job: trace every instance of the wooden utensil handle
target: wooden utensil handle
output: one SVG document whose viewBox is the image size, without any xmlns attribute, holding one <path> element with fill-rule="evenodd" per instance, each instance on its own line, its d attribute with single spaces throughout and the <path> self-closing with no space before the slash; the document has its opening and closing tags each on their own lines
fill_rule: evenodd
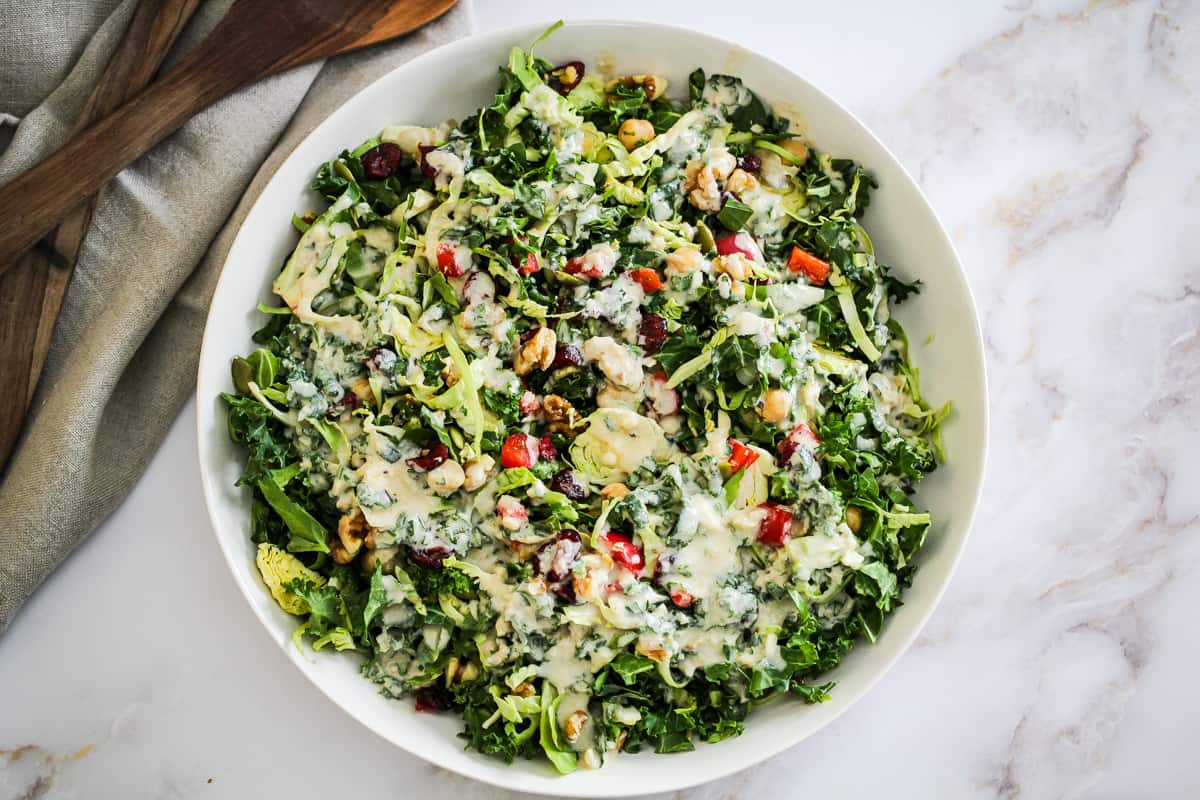
<svg viewBox="0 0 1200 800">
<path fill-rule="evenodd" d="M 47 239 L 52 245 L 24 252 L 8 274 L 0 275 L 0 385 L 6 389 L 0 396 L 0 478 L 16 444 L 48 354 L 52 335 L 95 204 L 94 196 L 67 215 Z M 144 88 L 151 80 L 198 5 L 199 0 L 140 0 L 125 34 L 95 86 L 71 133 L 80 131 Z M 52 252 L 60 256 L 52 262 L 48 255 Z"/>
<path fill-rule="evenodd" d="M 135 159 L 179 128 L 183 123 L 221 97 L 278 68 L 278 52 L 268 47 L 256 46 L 255 34 L 239 23 L 252 11 L 247 3 L 236 3 L 205 41 L 180 62 L 174 69 L 109 115 L 87 128 L 42 162 L 0 189 L 0 217 L 8 222 L 0 228 L 0 274 L 14 263 L 17 256 L 55 227 L 56 223 Z"/>
<path fill-rule="evenodd" d="M 10 221 L 0 228 L 0 271 L 13 263 L 18 255 L 55 227 L 59 220 L 84 199 L 97 191 L 120 170 L 181 126 L 183 122 L 233 88 L 216 76 L 211 81 L 202 71 L 202 62 L 177 70 L 136 97 L 132 101 L 87 129 L 45 160 L 4 187 L 0 201 L 0 217 Z"/>
<path fill-rule="evenodd" d="M 411 0 L 405 3 L 376 0 L 237 0 L 205 40 L 172 71 L 129 102 L 83 132 L 36 167 L 0 189 L 0 267 L 0 275 L 14 262 L 15 257 L 43 237 L 58 221 L 124 167 L 181 126 L 183 122 L 219 98 L 255 80 L 296 65 L 392 38 L 444 13 L 455 0 Z"/>
</svg>

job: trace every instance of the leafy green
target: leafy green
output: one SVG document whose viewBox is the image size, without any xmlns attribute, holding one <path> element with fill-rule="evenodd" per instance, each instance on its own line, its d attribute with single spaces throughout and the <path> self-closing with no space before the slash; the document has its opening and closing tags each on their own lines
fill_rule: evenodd
<svg viewBox="0 0 1200 800">
<path fill-rule="evenodd" d="M 268 474 L 258 478 L 257 486 L 265 500 L 283 520 L 292 534 L 287 546 L 288 551 L 329 553 L 328 533 L 324 526 L 306 510 L 288 497 Z"/>
<path fill-rule="evenodd" d="M 718 220 L 728 231 L 737 231 L 742 229 L 749 220 L 753 213 L 753 209 L 735 198 L 730 197 L 724 202 L 720 211 L 717 215 Z"/>
<path fill-rule="evenodd" d="M 542 681 L 540 724 L 540 744 L 547 757 L 560 774 L 568 774 L 574 771 L 577 765 L 577 758 L 575 753 L 564 745 L 558 726 L 556 712 L 563 699 L 563 695 L 557 695 L 553 686 L 549 681 Z"/>
</svg>

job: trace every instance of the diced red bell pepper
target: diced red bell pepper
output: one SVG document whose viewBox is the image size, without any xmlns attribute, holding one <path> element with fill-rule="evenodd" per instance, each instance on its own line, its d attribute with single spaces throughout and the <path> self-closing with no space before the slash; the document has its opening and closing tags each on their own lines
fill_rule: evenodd
<svg viewBox="0 0 1200 800">
<path fill-rule="evenodd" d="M 741 231 L 716 239 L 715 244 L 718 254 L 723 255 L 730 255 L 734 253 L 739 253 L 761 264 L 764 260 L 760 247 L 750 234 Z"/>
<path fill-rule="evenodd" d="M 802 273 L 811 284 L 818 286 L 824 286 L 829 275 L 831 267 L 827 262 L 800 248 L 794 246 L 789 257 L 787 265 L 790 271 L 794 273 Z"/>
<path fill-rule="evenodd" d="M 759 542 L 775 547 L 782 546 L 790 536 L 793 514 L 786 506 L 772 502 L 760 504 L 759 508 L 765 510 L 766 514 L 760 522 L 757 538 Z"/>
<path fill-rule="evenodd" d="M 505 468 L 530 467 L 534 465 L 538 458 L 538 440 L 527 434 L 519 432 L 508 435 L 502 446 L 500 457 L 501 466 Z"/>
<path fill-rule="evenodd" d="M 407 463 L 417 469 L 424 471 L 429 471 L 439 466 L 449 458 L 448 446 L 440 442 L 436 442 L 421 452 L 418 456 L 408 459 Z"/>
<path fill-rule="evenodd" d="M 521 275 L 528 275 L 536 273 L 541 269 L 541 265 L 537 255 L 531 251 L 523 254 L 519 250 L 511 255 L 511 262 Z M 510 243 L 519 242 L 523 244 L 527 242 L 526 236 L 519 235 L 510 240 Z"/>
<path fill-rule="evenodd" d="M 451 278 L 461 277 L 465 272 L 465 268 L 458 262 L 456 246 L 448 242 L 441 242 L 437 245 L 436 252 L 437 264 L 438 268 L 446 277 Z"/>
<path fill-rule="evenodd" d="M 645 566 L 644 554 L 641 547 L 635 544 L 630 536 L 619 531 L 611 530 L 599 537 L 602 545 L 608 549 L 611 557 L 615 563 L 627 569 L 636 576 L 640 575 Z"/>
<path fill-rule="evenodd" d="M 793 457 L 800 448 L 815 449 L 820 443 L 819 439 L 807 424 L 801 422 L 779 444 L 778 451 L 781 464 L 785 466 L 791 463 Z"/>
<path fill-rule="evenodd" d="M 669 594 L 672 601 L 677 607 L 687 609 L 694 603 L 694 596 L 684 590 L 676 588 L 671 590 Z"/>
<path fill-rule="evenodd" d="M 732 473 L 736 473 L 745 467 L 755 462 L 759 458 L 759 453 L 755 450 L 745 445 L 736 439 L 731 438 L 727 440 L 731 448 L 731 454 L 727 462 L 730 466 Z"/>
<path fill-rule="evenodd" d="M 553 443 L 550 435 L 543 435 L 538 442 L 538 454 L 540 459 L 547 461 L 554 460 L 558 455 L 557 450 Z"/>
<path fill-rule="evenodd" d="M 514 264 L 517 268 L 519 273 L 523 275 L 530 275 L 538 272 L 541 268 L 537 255 L 531 252 L 526 254 L 522 264 L 520 257 L 514 257 Z"/>
<path fill-rule="evenodd" d="M 641 285 L 645 293 L 649 294 L 663 289 L 663 282 L 655 270 L 648 268 L 638 268 L 629 272 L 629 277 Z"/>
</svg>

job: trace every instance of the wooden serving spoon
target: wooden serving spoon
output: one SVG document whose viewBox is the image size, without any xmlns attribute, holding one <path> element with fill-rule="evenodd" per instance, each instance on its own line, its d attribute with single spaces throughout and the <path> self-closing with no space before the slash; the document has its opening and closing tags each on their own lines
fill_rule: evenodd
<svg viewBox="0 0 1200 800">
<path fill-rule="evenodd" d="M 2 188 L 0 202 L 0 274 L 13 264 L 17 256 L 54 228 L 62 218 L 118 172 L 210 104 L 232 92 L 269 75 L 308 62 L 382 42 L 415 30 L 446 12 L 457 0 L 237 0 L 214 30 L 169 73 L 109 115 L 86 129 L 41 163 Z"/>
</svg>

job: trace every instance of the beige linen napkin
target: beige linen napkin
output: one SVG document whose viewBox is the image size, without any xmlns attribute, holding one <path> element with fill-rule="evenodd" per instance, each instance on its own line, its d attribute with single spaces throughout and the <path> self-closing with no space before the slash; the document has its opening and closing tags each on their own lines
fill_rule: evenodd
<svg viewBox="0 0 1200 800">
<path fill-rule="evenodd" d="M 243 217 L 280 162 L 314 126 L 366 84 L 425 50 L 465 35 L 474 27 L 470 0 L 463 0 L 442 19 L 398 41 L 276 75 L 215 104 L 122 173 L 103 192 L 63 306 L 25 435 L 0 486 L 0 634 L 35 588 L 128 494 L 192 390 L 207 307 L 221 266 Z M 5 184 L 59 145 L 123 34 L 136 0 L 67 0 L 48 5 L 41 0 L 0 0 L 0 184 Z M 212 0 L 199 9 L 172 56 L 198 42 L 230 5 Z"/>
</svg>

